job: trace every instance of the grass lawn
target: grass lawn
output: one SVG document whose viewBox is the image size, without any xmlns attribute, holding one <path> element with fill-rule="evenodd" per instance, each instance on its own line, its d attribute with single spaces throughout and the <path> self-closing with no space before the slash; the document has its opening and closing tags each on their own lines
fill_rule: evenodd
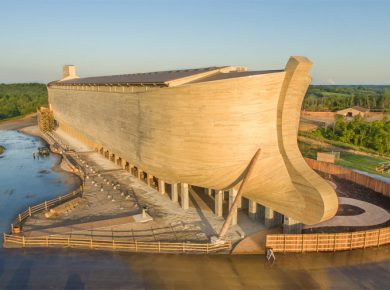
<svg viewBox="0 0 390 290">
<path fill-rule="evenodd" d="M 340 151 L 340 159 L 334 164 L 341 166 L 359 170 L 388 177 L 390 177 L 390 173 L 385 173 L 381 174 L 374 169 L 381 163 L 384 162 L 388 162 L 390 161 L 379 157 L 367 156 L 344 151 Z M 326 152 L 330 150 L 319 145 L 314 144 L 310 144 L 300 141 L 298 141 L 299 148 L 303 156 L 309 158 L 316 159 L 317 155 L 317 152 Z"/>
<path fill-rule="evenodd" d="M 377 157 L 354 154 L 349 152 L 340 152 L 340 160 L 336 161 L 336 165 L 338 165 L 351 168 L 356 169 L 367 172 L 385 176 L 386 177 L 390 177 L 390 174 L 388 173 L 381 174 L 374 169 L 379 165 L 379 163 L 385 162 L 389 162 L 388 160 Z"/>
</svg>

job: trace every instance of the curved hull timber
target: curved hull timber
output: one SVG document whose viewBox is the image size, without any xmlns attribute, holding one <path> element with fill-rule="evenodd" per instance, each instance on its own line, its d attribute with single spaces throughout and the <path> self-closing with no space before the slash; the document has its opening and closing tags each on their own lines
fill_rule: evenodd
<svg viewBox="0 0 390 290">
<path fill-rule="evenodd" d="M 184 183 L 214 189 L 228 189 L 239 185 L 251 159 L 257 150 L 261 148 L 261 155 L 243 192 L 243 196 L 306 224 L 315 224 L 335 216 L 338 206 L 337 197 L 332 187 L 314 172 L 305 162 L 297 146 L 297 137 L 301 105 L 311 79 L 308 73 L 312 63 L 305 57 L 291 57 L 284 70 L 263 74 L 211 81 L 187 83 L 171 87 L 152 89 L 148 91 L 131 93 L 84 90 L 80 91 L 48 85 L 49 101 L 55 117 L 61 126 L 82 136 L 91 141 L 98 149 L 103 148 L 107 149 L 141 169 L 169 183 Z"/>
</svg>

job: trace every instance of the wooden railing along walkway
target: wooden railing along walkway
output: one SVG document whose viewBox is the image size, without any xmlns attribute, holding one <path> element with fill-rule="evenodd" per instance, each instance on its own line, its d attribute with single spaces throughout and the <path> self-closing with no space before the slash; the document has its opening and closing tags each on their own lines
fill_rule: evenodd
<svg viewBox="0 0 390 290">
<path fill-rule="evenodd" d="M 56 236 L 28 237 L 4 234 L 4 247 L 20 247 L 24 248 L 33 247 L 66 247 L 86 249 L 107 250 L 114 250 L 132 252 L 172 253 L 204 253 L 206 254 L 221 251 L 231 251 L 231 241 L 227 241 L 219 243 L 208 243 L 166 242 L 145 242 L 129 241 L 109 239 L 79 238 L 75 238 L 70 235 L 66 236 Z"/>
<path fill-rule="evenodd" d="M 280 252 L 284 253 L 291 252 L 297 253 L 306 252 L 314 252 L 339 251 L 357 249 L 372 247 L 378 247 L 382 245 L 390 244 L 390 227 L 385 228 L 365 231 L 341 233 L 325 234 L 277 234 L 267 235 L 266 240 L 266 248 L 270 248 L 275 252 Z"/>
<path fill-rule="evenodd" d="M 21 231 L 24 221 L 33 215 L 41 212 L 50 210 L 50 209 L 75 198 L 82 195 L 83 188 L 81 185 L 79 188 L 71 192 L 57 197 L 48 201 L 45 201 L 39 204 L 29 207 L 21 213 L 19 213 L 11 225 L 11 233 L 17 233 Z"/>
</svg>

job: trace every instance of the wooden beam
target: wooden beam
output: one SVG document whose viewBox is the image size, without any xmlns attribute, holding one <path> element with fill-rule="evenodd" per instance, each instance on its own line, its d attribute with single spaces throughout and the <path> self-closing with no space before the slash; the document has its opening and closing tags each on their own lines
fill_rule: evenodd
<svg viewBox="0 0 390 290">
<path fill-rule="evenodd" d="M 249 165 L 249 166 L 248 170 L 241 183 L 237 194 L 233 203 L 231 207 L 228 215 L 222 227 L 219 235 L 219 239 L 222 240 L 224 239 L 227 231 L 230 225 L 234 215 L 234 212 L 236 212 L 239 204 L 239 201 L 242 196 L 243 190 L 247 181 L 250 177 L 252 173 L 254 166 L 256 163 L 259 157 L 261 151 L 260 147 L 256 152 L 251 161 Z"/>
</svg>

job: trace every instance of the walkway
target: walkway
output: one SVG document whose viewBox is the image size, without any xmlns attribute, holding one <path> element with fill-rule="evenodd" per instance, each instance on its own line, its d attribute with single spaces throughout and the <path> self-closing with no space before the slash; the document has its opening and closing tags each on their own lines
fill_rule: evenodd
<svg viewBox="0 0 390 290">
<path fill-rule="evenodd" d="M 54 220 L 46 219 L 41 215 L 34 217 L 26 223 L 24 230 L 29 231 L 37 230 L 55 233 L 56 228 L 61 230 L 61 234 L 65 231 L 64 227 L 68 226 L 73 236 L 75 224 L 96 221 L 100 219 L 121 217 L 138 213 L 146 205 L 148 213 L 154 220 L 146 223 L 130 223 L 107 228 L 91 229 L 84 231 L 76 232 L 80 235 L 90 236 L 92 231 L 94 235 L 112 235 L 112 231 L 131 237 L 140 233 L 142 237 L 137 237 L 144 241 L 148 240 L 153 241 L 159 240 L 170 241 L 193 241 L 202 242 L 209 241 L 210 237 L 218 233 L 224 222 L 223 217 L 216 217 L 211 209 L 203 199 L 211 198 L 205 194 L 190 190 L 190 208 L 186 210 L 182 209 L 179 203 L 171 201 L 169 194 L 162 194 L 147 185 L 117 165 L 95 152 L 76 139 L 59 130 L 55 132 L 56 137 L 76 151 L 73 157 L 78 162 L 77 155 L 86 163 L 82 164 L 88 169 L 89 177 L 86 181 L 84 199 L 75 209 L 66 215 L 57 216 Z M 265 228 L 262 224 L 250 220 L 247 214 L 239 211 L 238 224 L 229 228 L 226 238 L 234 242 L 239 240 L 246 236 Z M 112 183 L 120 185 L 119 189 L 113 189 Z M 91 172 L 92 167 L 96 173 Z M 103 185 L 103 191 L 99 190 Z"/>
<path fill-rule="evenodd" d="M 327 221 L 314 225 L 305 225 L 304 227 L 305 229 L 325 227 L 334 227 L 341 226 L 352 227 L 356 227 L 373 226 L 385 223 L 390 219 L 390 215 L 387 210 L 373 204 L 363 201 L 351 198 L 339 197 L 339 204 L 352 205 L 360 208 L 364 210 L 365 212 L 361 214 L 352 216 L 337 216 Z"/>
</svg>

